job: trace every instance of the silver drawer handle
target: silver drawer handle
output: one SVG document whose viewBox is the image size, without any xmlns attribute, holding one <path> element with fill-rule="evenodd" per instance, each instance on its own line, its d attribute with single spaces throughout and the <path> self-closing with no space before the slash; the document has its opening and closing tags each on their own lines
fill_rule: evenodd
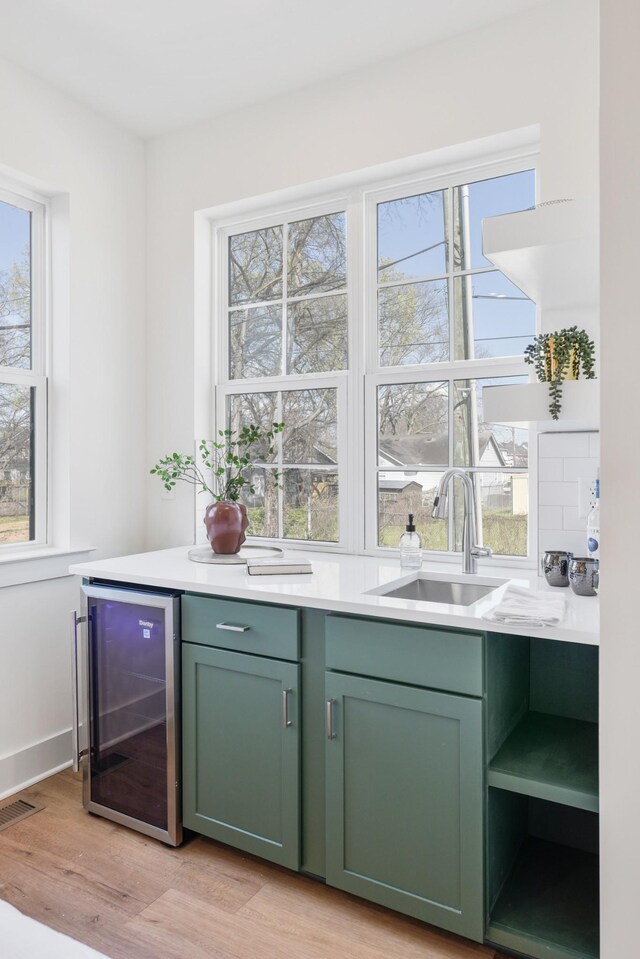
<svg viewBox="0 0 640 959">
<path fill-rule="evenodd" d="M 326 700 L 326 711 L 325 715 L 326 721 L 326 735 L 328 740 L 332 740 L 335 739 L 335 735 L 333 721 L 333 710 L 336 700 L 334 699 Z"/>
<path fill-rule="evenodd" d="M 236 625 L 225 623 L 224 622 L 216 624 L 216 628 L 218 629 L 236 632 L 245 632 L 250 630 L 250 626 L 242 625 Z"/>
<path fill-rule="evenodd" d="M 283 727 L 286 728 L 293 725 L 293 721 L 289 717 L 289 695 L 293 690 L 290 688 L 285 688 L 282 692 L 282 709 Z"/>
</svg>

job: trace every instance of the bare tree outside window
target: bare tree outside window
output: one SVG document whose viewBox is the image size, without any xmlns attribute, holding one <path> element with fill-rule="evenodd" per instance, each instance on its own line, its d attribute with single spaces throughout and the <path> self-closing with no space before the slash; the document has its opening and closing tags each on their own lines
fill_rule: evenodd
<svg viewBox="0 0 640 959">
<path fill-rule="evenodd" d="M 243 495 L 250 522 L 250 535 L 271 536 L 325 542 L 337 542 L 339 538 L 337 420 L 337 398 L 335 389 L 290 390 L 267 393 L 243 393 L 229 398 L 229 425 L 233 430 L 252 423 L 265 426 L 280 418 L 286 425 L 277 439 L 276 450 L 270 464 L 257 462 L 255 493 Z M 281 490 L 277 488 L 274 477 L 276 470 L 281 476 Z"/>
<path fill-rule="evenodd" d="M 2 370 L 29 370 L 31 366 L 31 264 L 30 243 L 31 217 L 30 212 L 0 201 L 0 544 L 28 542 L 33 536 L 32 445 L 33 441 L 33 389 L 29 386 L 3 381 Z"/>
<path fill-rule="evenodd" d="M 535 305 L 484 257 L 482 251 L 482 218 L 529 207 L 534 199 L 532 171 L 526 171 L 377 203 L 377 323 L 379 363 L 381 368 L 426 367 L 501 357 L 520 357 L 536 330 Z M 448 532 L 442 524 L 432 525 L 430 513 L 433 500 L 434 469 L 456 465 L 473 471 L 478 511 L 477 526 L 496 553 L 519 556 L 528 553 L 528 431 L 483 421 L 482 386 L 514 381 L 518 378 L 434 381 L 436 376 L 425 371 L 415 381 L 378 386 L 378 545 L 397 545 L 408 512 L 413 512 L 427 549 L 460 550 L 463 510 L 458 491 L 452 497 Z"/>
<path fill-rule="evenodd" d="M 497 554 L 526 556 L 528 545 L 528 431 L 483 420 L 482 387 L 515 380 L 524 372 L 522 352 L 536 331 L 536 306 L 483 256 L 482 218 L 529 208 L 535 200 L 535 172 L 523 170 L 475 180 L 440 179 L 438 189 L 407 187 L 353 190 L 348 211 L 316 206 L 314 212 L 258 220 L 254 229 L 226 230 L 228 380 L 223 379 L 219 394 L 226 424 L 235 430 L 251 422 L 266 429 L 274 420 L 286 423 L 271 461 L 258 463 L 251 502 L 247 501 L 254 535 L 341 544 L 339 501 L 348 492 L 352 508 L 361 509 L 365 498 L 344 475 L 352 457 L 346 436 L 359 438 L 361 455 L 368 464 L 366 503 L 377 502 L 377 525 L 368 525 L 367 546 L 397 547 L 409 511 L 414 513 L 426 548 L 441 551 L 459 550 L 461 507 L 457 494 L 452 495 L 449 524 L 433 523 L 430 515 L 438 480 L 448 466 L 461 466 L 473 473 L 478 505 L 478 527 Z M 364 425 L 353 420 L 359 401 L 346 408 L 345 397 L 362 397 L 373 443 L 370 453 L 364 442 Z M 363 277 L 365 286 L 354 290 L 353 282 Z M 280 489 L 272 480 L 280 473 Z"/>
<path fill-rule="evenodd" d="M 295 220 L 283 226 L 266 228 L 229 237 L 229 355 L 231 380 L 274 376 L 328 373 L 348 368 L 346 214 L 339 212 Z M 284 421 L 285 427 L 278 441 L 272 469 L 267 463 L 258 463 L 254 493 L 246 496 L 251 535 L 331 542 L 338 541 L 338 505 L 337 390 L 333 389 L 293 389 L 235 394 L 227 398 L 228 421 L 232 430 L 253 423 L 266 429 L 273 421 Z M 281 473 L 281 491 L 274 482 L 274 471 Z"/>
</svg>

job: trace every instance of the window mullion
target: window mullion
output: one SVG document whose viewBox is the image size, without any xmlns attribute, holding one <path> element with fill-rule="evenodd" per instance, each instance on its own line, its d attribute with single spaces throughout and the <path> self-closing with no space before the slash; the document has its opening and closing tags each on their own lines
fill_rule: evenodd
<svg viewBox="0 0 640 959">
<path fill-rule="evenodd" d="M 346 547 L 356 553 L 362 550 L 366 537 L 367 504 L 371 503 L 364 462 L 365 450 L 362 426 L 365 422 L 366 412 L 363 390 L 364 374 L 366 370 L 370 336 L 367 328 L 365 259 L 362 254 L 366 240 L 363 196 L 362 191 L 354 191 L 349 197 L 346 208 L 347 220 L 347 287 L 349 355 L 346 383 L 338 390 L 339 410 L 339 433 L 347 447 L 341 450 L 339 473 L 339 486 L 342 504 L 341 529 L 346 535 Z"/>
<path fill-rule="evenodd" d="M 220 321 L 216 324 L 217 334 L 212 337 L 212 344 L 214 351 L 212 359 L 212 369 L 217 370 L 218 384 L 226 383 L 229 379 L 230 373 L 230 357 L 231 345 L 229 329 L 230 325 L 229 280 L 228 270 L 229 250 L 229 238 L 218 231 L 214 238 L 214 247 L 217 258 L 217 275 L 220 280 L 212 300 Z M 217 428 L 221 428 L 220 419 L 226 415 L 226 410 L 221 414 L 219 410 L 213 409 L 213 421 L 217 424 Z"/>
<path fill-rule="evenodd" d="M 288 239 L 289 221 L 285 220 L 282 224 L 282 291 L 283 295 L 282 304 L 281 333 L 281 376 L 285 379 L 288 373 L 287 361 L 288 324 Z M 278 539 L 282 540 L 284 536 L 284 488 L 285 482 L 283 448 L 283 434 L 277 434 L 277 468 L 279 479 L 277 490 L 277 515 Z M 276 403 L 276 422 L 283 422 L 283 391 L 278 391 Z"/>
<path fill-rule="evenodd" d="M 283 436 L 280 432 L 277 436 L 277 470 L 279 478 L 277 493 L 278 539 L 284 539 L 284 520 L 283 516 L 284 504 L 284 470 L 283 465 Z M 277 422 L 282 422 L 283 416 L 283 411 L 282 392 L 278 392 L 276 409 L 277 411 Z M 265 483 L 265 492 L 266 490 L 266 481 Z"/>
<path fill-rule="evenodd" d="M 379 344 L 377 246 L 377 205 L 375 197 L 367 195 L 363 197 L 361 214 L 359 220 L 364 235 L 358 249 L 365 255 L 360 262 L 362 318 L 361 326 L 365 348 L 360 359 L 364 362 L 363 375 L 359 376 L 360 394 L 363 405 L 363 414 L 360 422 L 364 424 L 364 435 L 358 444 L 361 450 L 365 516 L 364 521 L 364 549 L 378 549 L 379 506 L 377 438 L 377 384 L 380 367 Z"/>
<path fill-rule="evenodd" d="M 283 243 L 282 266 L 282 287 L 283 291 L 282 308 L 282 315 L 281 368 L 281 375 L 285 377 L 288 373 L 287 364 L 288 320 L 288 234 L 289 224 L 286 220 L 282 225 L 282 239 Z"/>
</svg>

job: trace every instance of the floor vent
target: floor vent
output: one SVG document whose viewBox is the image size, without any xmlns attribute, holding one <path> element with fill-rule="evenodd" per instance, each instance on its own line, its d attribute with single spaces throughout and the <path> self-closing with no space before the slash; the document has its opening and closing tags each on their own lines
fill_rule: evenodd
<svg viewBox="0 0 640 959">
<path fill-rule="evenodd" d="M 0 805 L 0 831 L 1 831 L 39 811 L 45 807 L 22 800 L 16 800 L 4 806 Z"/>
</svg>

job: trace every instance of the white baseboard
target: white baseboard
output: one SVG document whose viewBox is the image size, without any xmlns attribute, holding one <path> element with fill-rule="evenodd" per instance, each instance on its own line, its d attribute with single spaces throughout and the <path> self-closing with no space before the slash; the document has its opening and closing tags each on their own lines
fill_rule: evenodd
<svg viewBox="0 0 640 959">
<path fill-rule="evenodd" d="M 14 754 L 0 758 L 0 799 L 3 799 L 71 765 L 72 746 L 70 729 L 48 739 L 30 746 Z"/>
</svg>

